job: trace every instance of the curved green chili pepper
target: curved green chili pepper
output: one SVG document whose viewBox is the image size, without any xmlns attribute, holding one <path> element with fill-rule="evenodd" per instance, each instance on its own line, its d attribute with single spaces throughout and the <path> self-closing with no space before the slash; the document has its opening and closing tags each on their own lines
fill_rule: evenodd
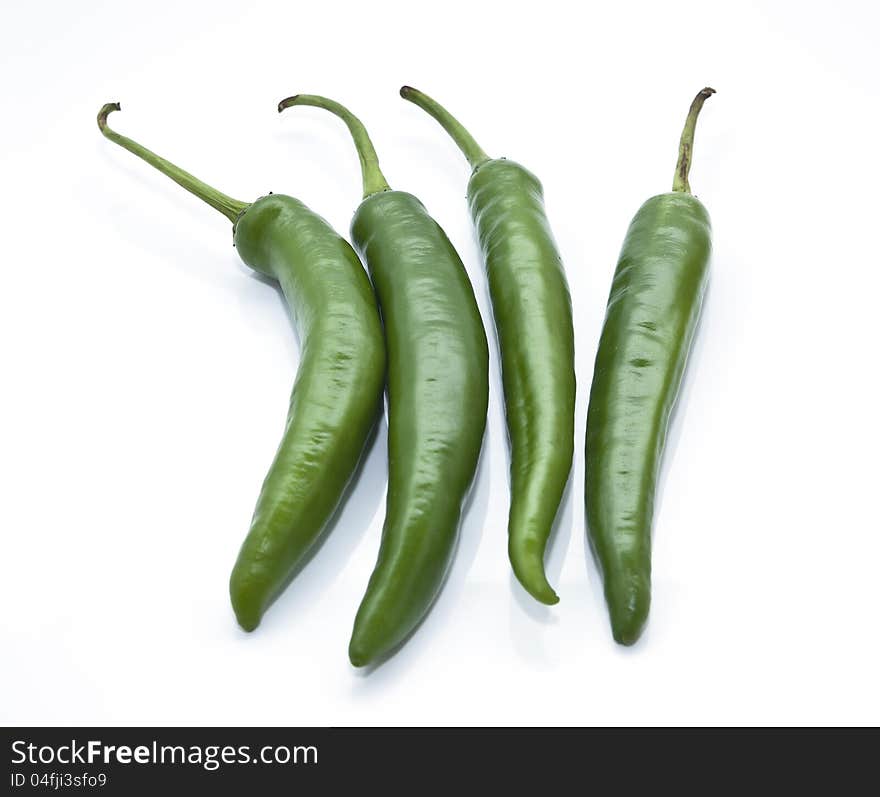
<svg viewBox="0 0 880 797">
<path fill-rule="evenodd" d="M 351 663 L 360 667 L 378 661 L 404 641 L 425 615 L 439 591 L 454 554 L 463 502 L 473 479 L 481 447 L 488 404 L 488 346 L 472 287 L 459 257 L 448 238 L 414 195 L 389 189 L 364 125 L 342 105 L 323 97 L 300 95 L 281 101 L 279 111 L 294 105 L 320 106 L 343 119 L 352 134 L 362 165 L 364 197 L 352 220 L 352 239 L 372 275 L 384 323 L 388 358 L 389 481 L 386 516 L 378 560 L 356 618 L 349 649 Z"/>
<path fill-rule="evenodd" d="M 711 247 L 711 231 L 708 211 L 690 192 L 688 179 L 696 120 L 703 102 L 715 91 L 706 87 L 693 100 L 681 139 L 673 191 L 647 200 L 631 222 L 617 263 L 596 360 L 588 411 L 586 441 L 586 511 L 590 542 L 601 573 L 615 641 L 627 645 L 636 642 L 646 622 L 650 605 L 651 529 L 656 482 L 670 417 L 693 338 L 706 285 Z"/>
<path fill-rule="evenodd" d="M 548 605 L 559 601 L 546 577 L 542 560 L 569 474 L 573 457 L 575 392 L 574 343 L 571 301 L 562 263 L 545 214 L 541 183 L 529 170 L 507 159 L 490 159 L 460 123 L 432 98 L 406 85 L 400 90 L 401 96 L 422 108 L 439 122 L 466 156 L 473 171 L 467 189 L 470 211 L 476 226 L 485 263 L 501 354 L 502 373 L 511 457 L 511 501 L 508 528 L 509 558 L 518 580 L 533 597 Z"/>
<path fill-rule="evenodd" d="M 103 135 L 147 162 L 222 213 L 234 223 L 234 242 L 243 261 L 255 270 L 278 281 L 291 308 L 301 343 L 301 357 L 282 441 L 261 490 L 249 532 L 239 554 L 230 579 L 230 595 L 237 620 L 246 631 L 255 629 L 267 607 L 291 578 L 325 528 L 353 474 L 379 411 L 385 375 L 385 351 L 377 305 L 368 277 L 352 248 L 321 218 L 296 199 L 278 194 L 265 196 L 248 205 L 224 195 L 107 126 L 107 116 L 120 105 L 106 104 L 97 118 Z"/>
</svg>

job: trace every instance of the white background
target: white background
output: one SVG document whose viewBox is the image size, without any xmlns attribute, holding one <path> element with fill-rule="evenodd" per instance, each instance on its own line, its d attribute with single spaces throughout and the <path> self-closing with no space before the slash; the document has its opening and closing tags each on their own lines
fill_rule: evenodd
<svg viewBox="0 0 880 797">
<path fill-rule="evenodd" d="M 694 3 L 329 2 L 59 2 L 7 5 L 0 31 L 0 216 L 3 226 L 0 332 L 1 721 L 10 724 L 487 724 L 876 723 L 880 721 L 878 615 L 878 213 L 880 107 L 877 3 Z M 99 135 L 94 117 L 105 100 L 124 103 L 112 125 L 243 201 L 271 191 L 297 195 L 344 233 L 361 194 L 356 156 L 341 122 L 316 109 L 274 110 L 279 98 L 298 92 L 324 93 L 348 104 L 369 126 L 390 182 L 421 197 L 462 254 L 490 331 L 487 289 L 464 198 L 469 168 L 434 121 L 396 95 L 406 82 L 444 101 L 491 154 L 510 156 L 539 174 L 575 301 L 578 380 L 576 462 L 547 567 L 562 603 L 548 610 L 525 597 L 506 564 L 507 454 L 494 336 L 489 420 L 482 460 L 452 574 L 426 623 L 400 654 L 366 676 L 349 666 L 345 652 L 353 616 L 375 559 L 384 510 L 386 456 L 384 423 L 352 495 L 327 542 L 251 636 L 235 627 L 226 581 L 282 428 L 298 359 L 297 340 L 280 294 L 239 264 L 227 220 Z M 654 600 L 650 624 L 639 645 L 623 650 L 611 641 L 598 575 L 585 549 L 582 438 L 593 360 L 616 256 L 630 218 L 645 198 L 670 188 L 681 124 L 693 94 L 706 84 L 717 88 L 699 123 L 691 185 L 713 214 L 715 243 L 710 294 L 668 449 L 655 527 Z"/>
</svg>

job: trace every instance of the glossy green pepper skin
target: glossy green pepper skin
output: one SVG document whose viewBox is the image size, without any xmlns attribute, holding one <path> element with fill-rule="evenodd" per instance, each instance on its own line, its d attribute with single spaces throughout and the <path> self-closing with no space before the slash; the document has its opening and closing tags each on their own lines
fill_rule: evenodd
<svg viewBox="0 0 880 797">
<path fill-rule="evenodd" d="M 414 195 L 389 189 L 366 131 L 356 116 L 334 101 L 312 95 L 299 95 L 280 102 L 280 111 L 295 104 L 322 107 L 343 119 L 352 133 L 363 168 L 365 198 L 352 218 L 352 241 L 368 266 L 378 298 L 384 324 L 388 363 L 388 418 L 389 480 L 385 520 L 378 559 L 356 617 L 349 647 L 349 660 L 358 667 L 379 662 L 403 643 L 429 610 L 440 589 L 455 552 L 463 503 L 474 477 L 483 438 L 488 404 L 488 346 L 477 304 L 463 264 L 446 235 Z"/>
<path fill-rule="evenodd" d="M 542 603 L 554 605 L 559 599 L 546 578 L 543 562 L 545 551 L 571 469 L 574 444 L 574 413 L 576 388 L 571 300 L 562 264 L 545 215 L 540 182 L 526 169 L 508 160 L 489 160 L 475 171 L 468 184 L 468 198 L 485 261 L 500 349 L 507 424 L 511 454 L 511 500 L 508 528 L 508 553 L 515 575 L 528 592 Z"/>
<path fill-rule="evenodd" d="M 245 264 L 278 280 L 295 318 L 302 352 L 283 438 L 264 482 L 248 534 L 242 546 L 230 578 L 230 593 L 237 620 L 246 631 L 254 629 L 273 598 L 282 590 L 328 523 L 350 481 L 372 428 L 379 415 L 385 375 L 385 349 L 376 302 L 369 280 L 353 249 L 321 218 L 292 197 L 274 195 L 258 200 L 239 217 L 235 229 L 235 244 Z"/>
<path fill-rule="evenodd" d="M 282 440 L 261 491 L 249 532 L 239 554 L 230 581 L 230 595 L 237 620 L 245 630 L 254 630 L 271 601 L 296 573 L 337 507 L 356 466 L 379 412 L 385 376 L 385 350 L 378 310 L 370 282 L 353 249 L 321 218 L 294 197 L 270 194 L 248 205 L 228 197 L 107 126 L 107 115 L 120 107 L 110 103 L 99 113 L 98 124 L 105 136 L 147 162 L 233 221 L 235 244 L 244 263 L 279 282 L 294 317 L 301 344 L 301 357 Z"/>
<path fill-rule="evenodd" d="M 586 515 L 590 544 L 602 576 L 614 639 L 624 645 L 633 644 L 641 634 L 649 612 L 651 593 L 651 532 L 656 484 L 670 419 L 695 332 L 707 282 L 711 245 L 711 230 L 708 212 L 690 192 L 687 179 L 696 114 L 712 90 L 706 88 L 695 100 L 684 133 L 674 192 L 655 196 L 644 203 L 629 226 L 615 272 L 595 364 L 587 418 L 586 447 Z"/>
<path fill-rule="evenodd" d="M 707 279 L 711 237 L 708 213 L 699 201 L 690 195 L 671 193 L 649 199 L 632 220 L 617 264 L 595 365 L 587 422 L 586 453 L 586 504 L 590 543 L 602 575 L 614 638 L 623 645 L 635 643 L 649 614 L 651 583 L 651 533 L 655 488 L 670 416 L 677 395 L 698 318 Z"/>
<path fill-rule="evenodd" d="M 405 192 L 389 191 L 372 195 L 359 206 L 352 224 L 352 240 L 369 268 L 382 311 L 388 356 L 389 480 L 385 521 L 378 560 L 357 615 L 349 649 L 350 660 L 357 666 L 368 664 L 397 647 L 422 619 L 439 591 L 455 551 L 463 503 L 474 476 L 486 423 L 488 395 L 488 347 L 477 304 L 466 272 L 452 244 L 418 199 Z"/>
<path fill-rule="evenodd" d="M 555 604 L 559 599 L 545 577 L 544 554 L 571 469 L 574 444 L 575 377 L 572 305 L 562 262 L 545 213 L 542 186 L 537 177 L 521 165 L 506 159 L 490 159 L 454 117 L 434 100 L 418 90 L 404 86 L 400 95 L 430 113 L 452 137 L 470 162 L 473 171 L 467 188 L 468 204 L 477 232 L 485 264 L 499 344 L 510 451 L 511 500 L 508 527 L 508 553 L 515 575 L 524 588 L 541 603 Z"/>
</svg>

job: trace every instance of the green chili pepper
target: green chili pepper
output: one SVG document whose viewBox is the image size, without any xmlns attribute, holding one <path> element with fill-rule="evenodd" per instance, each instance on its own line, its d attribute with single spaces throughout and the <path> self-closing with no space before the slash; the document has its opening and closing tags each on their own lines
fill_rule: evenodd
<svg viewBox="0 0 880 797">
<path fill-rule="evenodd" d="M 643 204 L 629 226 L 614 276 L 596 360 L 588 411 L 586 441 L 586 511 L 590 542 L 603 579 L 614 639 L 625 646 L 637 641 L 648 616 L 650 602 L 651 534 L 655 488 L 669 421 L 691 345 L 707 281 L 711 242 L 709 213 L 691 193 L 688 179 L 696 120 L 704 101 L 715 91 L 706 87 L 693 100 L 682 135 L 672 192 L 653 197 Z"/>
<path fill-rule="evenodd" d="M 546 577 L 542 560 L 569 474 L 573 457 L 575 392 L 574 343 L 571 302 L 562 262 L 545 215 L 541 182 L 530 171 L 508 159 L 490 159 L 463 126 L 432 98 L 406 85 L 400 90 L 401 96 L 422 108 L 439 122 L 467 157 L 472 170 L 467 191 L 471 215 L 476 226 L 486 268 L 500 348 L 508 432 L 511 452 L 511 501 L 508 528 L 509 558 L 518 580 L 533 597 L 547 605 L 559 602 Z"/>
<path fill-rule="evenodd" d="M 390 189 L 380 169 L 377 156 L 362 122 L 343 106 L 323 97 L 300 95 L 281 101 L 279 111 L 294 105 L 316 106 L 334 113 L 346 123 L 356 146 L 362 167 L 364 198 L 352 220 L 352 239 L 372 275 L 384 323 L 388 360 L 389 481 L 386 514 L 378 560 L 356 618 L 349 648 L 350 661 L 357 667 L 376 662 L 403 642 L 425 615 L 439 591 L 454 554 L 463 502 L 473 479 L 481 447 L 488 404 L 488 346 L 472 287 L 459 257 L 448 238 L 414 195 Z"/>
<path fill-rule="evenodd" d="M 385 372 L 385 353 L 380 318 L 369 279 L 352 248 L 321 218 L 293 197 L 273 194 L 247 204 L 228 197 L 107 126 L 107 116 L 120 105 L 105 104 L 97 119 L 104 136 L 141 158 L 225 215 L 234 225 L 234 243 L 243 261 L 255 270 L 278 281 L 291 308 L 301 343 L 301 358 L 282 441 L 261 490 L 249 532 L 239 554 L 230 579 L 230 595 L 237 620 L 246 631 L 255 629 L 268 605 L 287 584 L 325 528 L 353 474 L 380 409 Z"/>
</svg>

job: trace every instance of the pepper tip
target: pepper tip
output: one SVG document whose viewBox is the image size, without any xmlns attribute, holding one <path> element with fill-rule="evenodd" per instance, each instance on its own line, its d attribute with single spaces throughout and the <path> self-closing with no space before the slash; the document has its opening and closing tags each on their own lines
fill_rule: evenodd
<svg viewBox="0 0 880 797">
<path fill-rule="evenodd" d="M 606 599 L 608 603 L 612 635 L 616 643 L 628 647 L 634 645 L 639 639 L 647 623 L 651 599 L 650 580 L 643 575 L 630 575 L 630 577 L 606 585 Z"/>
<path fill-rule="evenodd" d="M 349 647 L 348 654 L 350 662 L 355 668 L 362 668 L 370 664 L 371 658 L 365 651 L 355 644 L 351 644 Z"/>
</svg>

